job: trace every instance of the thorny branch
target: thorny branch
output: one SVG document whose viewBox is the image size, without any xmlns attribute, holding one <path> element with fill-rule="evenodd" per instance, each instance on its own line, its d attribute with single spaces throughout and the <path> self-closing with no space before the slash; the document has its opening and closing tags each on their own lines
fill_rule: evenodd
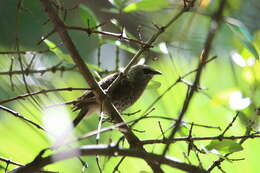
<svg viewBox="0 0 260 173">
<path fill-rule="evenodd" d="M 29 52 L 36 53 L 45 53 L 51 50 L 47 49 L 46 50 L 32 51 L 18 50 L 20 51 L 0 51 L 0 55 L 3 54 L 1 55 L 6 55 L 21 54 L 25 54 Z"/>
<path fill-rule="evenodd" d="M 88 146 L 83 146 L 79 148 L 70 149 L 68 150 L 59 152 L 53 155 L 50 155 L 46 157 L 42 157 L 38 159 L 36 159 L 32 162 L 28 164 L 24 167 L 20 167 L 8 173 L 15 173 L 34 172 L 39 170 L 43 167 L 49 164 L 63 160 L 64 160 L 78 156 L 78 153 L 80 153 L 80 156 L 94 155 L 113 156 L 113 157 L 118 156 L 127 156 L 141 158 L 145 160 L 150 160 L 148 161 L 153 162 L 155 160 L 161 160 L 161 163 L 187 172 L 198 173 L 206 173 L 206 171 L 196 166 L 192 165 L 186 163 L 173 160 L 169 158 L 163 157 L 163 156 L 145 152 L 137 149 L 130 149 L 118 148 L 117 146 L 109 145 L 86 145 Z M 56 160 L 52 159 L 54 158 L 58 158 Z"/>
<path fill-rule="evenodd" d="M 15 36 L 15 47 L 17 52 L 20 52 L 20 42 L 19 38 L 20 22 L 20 16 L 19 14 L 21 9 L 23 8 L 21 4 L 22 4 L 22 0 L 21 0 L 17 2 L 19 3 L 18 4 L 16 10 L 16 22 L 15 20 L 16 24 L 15 29 L 16 29 Z M 19 64 L 20 66 L 20 68 L 22 72 L 22 79 L 25 86 L 25 88 L 28 94 L 30 94 L 31 93 L 30 88 L 27 82 L 24 71 L 24 65 L 22 59 L 22 57 L 20 53 L 17 54 Z M 32 100 L 40 107 L 41 106 L 33 96 L 31 96 Z"/>
<path fill-rule="evenodd" d="M 140 45 L 143 47 L 146 46 L 150 46 L 145 43 L 141 41 L 130 38 L 123 36 L 123 34 L 121 33 L 115 33 L 104 31 L 93 30 L 92 28 L 86 28 L 74 26 L 66 26 L 67 29 L 72 30 L 76 30 L 83 31 L 89 34 L 95 33 L 93 34 L 99 34 L 105 36 L 113 37 L 119 39 L 119 40 L 123 40 L 139 44 Z"/>
<path fill-rule="evenodd" d="M 64 24 L 57 15 L 54 10 L 49 0 L 40 0 L 40 1 L 44 7 L 46 12 L 53 23 L 64 44 L 64 45 L 68 50 L 73 60 L 79 69 L 85 79 L 93 90 L 100 103 L 103 103 L 104 106 L 114 120 L 119 123 L 124 121 L 118 112 L 115 108 L 111 103 L 104 92 L 97 83 L 93 77 L 91 73 L 80 56 L 76 48 L 68 34 L 66 30 L 66 26 Z M 123 132 L 129 143 L 131 147 L 138 148 L 145 153 L 145 149 L 140 146 L 139 145 L 140 141 L 134 134 L 131 130 L 128 125 L 125 124 L 123 127 L 126 131 L 127 132 Z M 163 172 L 161 168 L 153 162 L 149 160 L 147 160 L 147 162 L 153 170 L 155 172 L 161 173 Z M 140 51 L 141 54 L 144 51 Z"/>
<path fill-rule="evenodd" d="M 45 89 L 41 90 L 42 91 L 33 92 L 29 94 L 28 93 L 24 94 L 11 98 L 3 100 L 0 100 L 0 104 L 2 104 L 17 100 L 22 99 L 23 99 L 32 95 L 45 94 L 46 94 L 50 92 L 66 91 L 81 90 L 91 90 L 87 88 L 77 88 L 67 87 L 69 88 L 65 88 L 51 89 L 47 89 L 49 90 Z"/>
<path fill-rule="evenodd" d="M 38 74 L 42 75 L 45 74 L 46 72 L 50 72 L 54 73 L 58 71 L 60 71 L 62 73 L 66 71 L 75 71 L 76 67 L 74 66 L 70 67 L 60 66 L 60 64 L 57 64 L 57 65 L 50 67 L 42 69 L 32 69 L 28 68 L 27 70 L 27 68 L 22 71 L 20 70 L 1 71 L 0 70 L 0 75 L 21 75 Z"/>
<path fill-rule="evenodd" d="M 79 70 L 89 85 L 93 90 L 95 94 L 100 102 L 101 103 L 105 100 L 107 100 L 104 92 L 97 83 L 92 75 L 90 71 L 79 54 L 75 46 L 67 32 L 64 24 L 55 12 L 52 6 L 52 4 L 49 0 L 43 1 L 45 0 L 40 0 L 44 8 L 50 19 L 53 23 L 55 26 L 56 30 L 58 33 L 64 44 L 64 45 L 68 50 L 71 55 L 72 58 Z M 115 120 L 119 121 L 117 122 L 122 122 L 123 120 L 112 104 L 108 101 L 106 101 L 105 106 L 106 104 L 110 111 L 112 116 L 115 116 Z M 137 140 L 136 136 L 132 133 L 129 133 L 125 135 L 127 135 L 129 140 L 131 141 L 135 141 Z M 127 127 L 124 127 L 129 131 L 131 130 Z"/>
<path fill-rule="evenodd" d="M 95 130 L 87 133 L 81 136 L 71 140 L 63 144 L 66 145 L 71 144 L 71 143 L 80 141 L 96 135 L 99 133 L 103 133 L 117 129 L 120 129 L 121 126 L 124 125 L 125 122 L 121 122 L 121 123 L 114 124 L 108 127 L 100 129 L 101 130 Z M 159 140 L 161 139 L 159 139 L 157 140 L 152 141 L 154 140 L 141 141 L 143 146 L 144 145 L 149 144 L 149 141 L 156 143 L 166 143 L 164 142 L 168 140 L 166 139 Z M 194 124 L 194 126 L 202 127 L 207 128 L 215 128 L 219 129 L 219 127 L 207 126 L 199 124 Z M 137 121 L 140 121 L 140 118 L 136 119 L 135 119 L 125 123 L 130 124 Z M 176 139 L 176 141 L 185 141 L 185 137 L 182 138 L 174 138 L 174 140 Z M 163 118 L 165 117 L 155 116 L 151 116 L 147 117 L 144 118 Z M 214 141 L 214 136 L 213 138 L 209 137 L 209 139 L 200 139 L 203 140 L 209 140 L 213 139 Z M 193 123 L 185 122 L 183 123 L 191 124 Z M 220 136 L 218 139 L 221 140 Z M 171 119 L 170 119 L 168 120 L 173 120 Z M 255 136 L 253 137 L 258 137 L 256 136 Z"/>
<path fill-rule="evenodd" d="M 259 134 L 259 132 L 253 133 L 251 133 L 252 129 L 252 124 L 250 123 L 247 127 L 246 132 L 245 130 L 245 135 L 243 135 L 247 137 L 241 138 L 240 139 L 239 144 L 242 145 L 246 140 L 250 138 L 251 135 L 253 139 L 254 138 L 255 134 L 257 138 L 259 135 L 256 135 Z M 225 158 L 232 154 L 233 153 L 228 153 L 224 155 L 224 157 L 223 159 L 223 157 L 220 158 L 214 161 L 212 165 L 206 170 L 209 172 L 210 172 L 216 167 L 220 168 L 221 163 L 225 160 L 224 158 Z M 236 115 L 226 128 L 228 130 L 233 124 L 237 117 L 239 113 L 239 111 Z M 221 135 L 223 134 L 223 133 L 219 136 L 222 137 Z"/>
<path fill-rule="evenodd" d="M 142 143 L 144 145 L 160 143 L 166 144 L 170 144 L 174 143 L 178 141 L 188 141 L 190 140 L 195 141 L 212 140 L 220 140 L 218 141 L 224 140 L 228 140 L 245 139 L 249 139 L 260 138 L 260 135 L 256 134 L 249 134 L 251 135 L 234 136 L 214 136 L 196 137 L 192 137 L 190 138 L 189 136 L 185 137 L 176 137 L 172 139 L 161 139 L 143 140 Z"/>
<path fill-rule="evenodd" d="M 164 96 L 174 87 L 174 86 L 183 81 L 183 79 L 192 74 L 193 73 L 197 72 L 199 69 L 197 68 L 181 76 L 176 80 L 166 89 L 165 88 L 165 92 L 164 90 L 163 93 L 154 100 L 150 105 L 151 106 L 148 106 L 144 112 L 145 115 L 158 101 L 160 101 L 163 97 Z M 217 56 L 215 56 L 205 62 L 205 64 L 206 64 L 217 58 Z"/>
<path fill-rule="evenodd" d="M 14 165 L 19 166 L 23 166 L 25 165 L 12 161 L 12 160 L 1 157 L 0 156 L 0 161 L 5 162 L 5 163 Z"/>
<path fill-rule="evenodd" d="M 79 30 L 89 33 L 94 33 L 118 38 L 127 41 L 138 43 L 141 47 L 137 53 L 132 59 L 123 72 L 113 84 L 112 84 L 110 89 L 127 73 L 131 66 L 135 64 L 142 53 L 151 47 L 158 37 L 185 12 L 189 11 L 195 1 L 184 1 L 186 6 L 164 26 L 158 27 L 158 32 L 153 35 L 151 39 L 145 42 L 124 37 L 120 34 L 101 31 L 97 31 L 92 29 L 70 26 L 66 26 L 58 17 L 53 9 L 49 0 L 40 0 L 49 16 L 50 20 L 54 23 L 55 27 L 52 33 L 57 32 L 60 36 L 65 46 L 69 51 L 76 65 L 72 68 L 67 70 L 66 71 L 75 70 L 76 66 L 82 74 L 101 102 L 105 102 L 106 106 L 117 123 L 110 127 L 91 132 L 74 140 L 76 141 L 117 128 L 125 135 L 131 147 L 130 149 L 126 149 L 118 148 L 118 145 L 114 146 L 110 145 L 101 145 L 85 146 L 56 153 L 55 155 L 60 155 L 61 160 L 71 158 L 77 156 L 74 151 L 79 149 L 82 155 L 95 155 L 118 156 L 122 156 L 126 157 L 131 156 L 141 158 L 147 161 L 147 162 L 155 172 L 163 172 L 155 161 L 155 160 L 160 161 L 160 164 L 166 164 L 179 169 L 189 172 L 205 172 L 210 171 L 215 167 L 221 169 L 220 164 L 224 159 L 221 158 L 214 162 L 212 166 L 206 171 L 196 166 L 174 161 L 164 157 L 171 144 L 180 141 L 184 141 L 219 140 L 232 140 L 241 139 L 241 143 L 247 139 L 252 138 L 260 138 L 259 133 L 250 134 L 250 132 L 242 136 L 224 136 L 225 132 L 232 126 L 237 116 L 233 120 L 220 136 L 196 137 L 189 136 L 185 137 L 174 137 L 180 126 L 180 124 L 184 122 L 183 117 L 188 108 L 193 96 L 199 87 L 201 73 L 206 63 L 210 61 L 208 58 L 212 42 L 219 27 L 220 27 L 225 0 L 222 0 L 217 12 L 213 16 L 213 21 L 210 28 L 198 68 L 182 76 L 175 82 L 148 108 L 146 112 L 174 86 L 179 82 L 183 82 L 182 79 L 195 71 L 196 73 L 194 84 L 188 85 L 191 89 L 187 91 L 187 96 L 184 101 L 183 107 L 177 119 L 170 119 L 176 121 L 175 125 L 169 137 L 161 139 L 139 140 L 128 126 L 129 122 L 125 122 L 111 103 L 103 90 L 99 87 L 88 69 L 81 58 L 67 32 L 66 29 Z M 18 172 L 39 170 L 46 165 L 53 163 L 60 160 L 54 161 L 50 158 L 54 155 L 50 155 L 46 157 L 37 159 L 25 166 L 2 158 L 0 160 L 9 163 L 16 165 L 21 167 L 11 172 L 17 173 Z M 6 72 L 0 72 L 0 75 L 10 75 L 18 74 L 27 75 L 33 73 L 38 73 L 42 74 L 46 72 L 64 71 L 62 68 L 57 66 L 56 69 L 47 68 L 42 70 L 30 69 L 18 70 Z M 1 104 L 38 94 L 60 91 L 85 90 L 84 88 L 60 88 L 62 89 L 44 90 L 22 95 L 12 98 L 0 101 Z M 143 147 L 145 145 L 155 144 L 158 143 L 167 144 L 162 155 L 158 155 L 147 153 Z M 18 113 L 0 105 L 0 108 L 26 121 L 40 129 L 44 130 L 41 126 L 25 118 Z M 0 52 L 0 54 L 24 54 L 27 52 L 19 50 L 12 52 Z M 135 123 L 144 118 L 161 118 L 158 116 L 142 117 L 137 121 L 131 121 Z M 40 51 L 38 53 L 42 53 L 45 51 Z M 207 126 L 207 128 L 212 128 L 211 126 Z M 197 126 L 205 126 L 199 124 Z"/>
<path fill-rule="evenodd" d="M 152 45 L 162 33 L 164 33 L 166 30 L 167 29 L 183 14 L 188 11 L 192 8 L 196 0 L 191 0 L 188 5 L 183 7 L 181 11 L 180 11 L 175 15 L 173 16 L 169 22 L 165 25 L 161 27 L 158 27 L 157 25 L 157 32 L 153 35 L 152 36 L 145 44 L 149 46 L 145 46 L 141 47 L 130 61 L 123 71 L 114 81 L 110 86 L 108 89 L 108 91 L 112 90 L 116 85 L 125 75 L 130 70 L 131 66 L 132 66 L 137 63 L 138 59 L 139 59 L 143 52 L 150 48 Z"/>
<path fill-rule="evenodd" d="M 14 111 L 8 108 L 1 105 L 0 104 L 0 109 L 1 109 L 13 115 L 14 116 L 19 118 L 25 121 L 26 122 L 27 122 L 32 125 L 39 129 L 44 130 L 42 131 L 47 131 L 45 129 L 38 124 L 26 118 L 17 112 Z"/>
<path fill-rule="evenodd" d="M 45 10 L 47 13 L 50 19 L 54 24 L 55 28 L 63 42 L 65 47 L 68 49 L 71 56 L 77 66 L 79 70 L 90 86 L 101 103 L 105 102 L 105 106 L 109 111 L 110 112 L 112 117 L 118 122 L 124 122 L 117 111 L 116 111 L 114 107 L 109 101 L 105 94 L 94 79 L 89 70 L 85 65 L 84 62 L 80 56 L 66 30 L 66 26 L 64 24 L 59 18 L 56 13 L 55 13 L 50 1 L 46 0 L 47 1 L 41 0 L 40 1 L 45 8 Z M 133 147 L 135 147 L 139 148 L 142 152 L 146 152 L 145 151 L 141 146 L 138 147 L 138 146 L 140 142 L 138 138 L 134 135 L 126 124 L 125 124 L 123 128 L 126 129 L 125 135 L 129 142 L 129 144 Z M 187 6 L 179 13 L 167 24 L 163 27 L 161 27 L 158 31 L 148 42 L 149 45 L 151 45 L 161 33 L 175 21 L 179 18 L 180 15 L 187 11 L 191 8 L 191 6 Z M 137 60 L 144 50 L 148 49 L 150 47 L 145 46 L 140 49 L 140 51 L 135 56 L 129 64 L 124 71 L 125 74 L 130 68 Z M 160 167 L 156 166 L 154 163 L 149 160 L 148 159 L 148 163 L 155 172 L 163 172 Z"/>
<path fill-rule="evenodd" d="M 205 65 L 209 56 L 212 45 L 212 43 L 216 34 L 216 33 L 220 27 L 222 20 L 222 16 L 225 5 L 226 0 L 222 0 L 218 9 L 213 15 L 213 19 L 212 19 L 208 34 L 205 42 L 204 49 L 200 58 L 201 58 L 197 68 L 198 70 L 196 74 L 194 82 L 190 89 L 187 90 L 187 94 L 183 104 L 183 106 L 180 113 L 178 117 L 178 121 L 176 121 L 175 125 L 170 134 L 168 138 L 170 139 L 174 138 L 174 137 L 180 126 L 182 120 L 190 105 L 192 99 L 199 85 L 202 72 L 203 68 Z M 167 144 L 164 149 L 162 154 L 165 155 L 169 149 L 170 145 L 171 144 Z"/>
</svg>

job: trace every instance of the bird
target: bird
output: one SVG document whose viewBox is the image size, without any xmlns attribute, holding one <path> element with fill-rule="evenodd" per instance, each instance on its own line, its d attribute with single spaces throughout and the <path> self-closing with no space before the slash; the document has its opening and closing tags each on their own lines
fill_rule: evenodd
<svg viewBox="0 0 260 173">
<path fill-rule="evenodd" d="M 120 113 L 135 103 L 140 97 L 144 91 L 149 82 L 153 77 L 155 75 L 159 75 L 163 74 L 160 71 L 156 70 L 151 67 L 147 65 L 141 64 L 137 64 L 132 66 L 124 77 L 120 78 L 120 81 L 113 87 L 108 91 L 109 86 L 112 84 L 115 79 L 119 76 L 120 72 L 114 73 L 100 80 L 98 83 L 103 90 L 105 91 L 109 98 L 112 103 Z M 102 109 L 95 96 L 93 91 L 89 90 L 91 91 L 86 91 L 83 95 L 78 98 L 74 104 L 73 111 L 80 110 L 78 116 L 72 121 L 75 128 L 83 118 L 91 115 L 95 113 L 100 113 L 101 111 L 105 114 L 109 113 L 105 110 L 100 110 Z"/>
</svg>

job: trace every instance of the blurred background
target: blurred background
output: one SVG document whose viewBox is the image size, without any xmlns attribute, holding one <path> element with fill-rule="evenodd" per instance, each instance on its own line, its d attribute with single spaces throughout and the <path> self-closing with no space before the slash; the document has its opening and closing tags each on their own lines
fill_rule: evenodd
<svg viewBox="0 0 260 173">
<path fill-rule="evenodd" d="M 60 106 L 47 109 L 47 106 L 73 100 L 80 96 L 84 91 L 78 90 L 47 93 L 10 101 L 4 100 L 24 94 L 44 90 L 70 87 L 75 88 L 88 88 L 87 84 L 75 67 L 67 51 L 56 33 L 52 34 L 44 41 L 39 41 L 54 29 L 39 1 L 31 0 L 0 0 L 0 105 L 4 106 L 39 124 L 56 135 L 60 134 L 62 130 L 77 113 L 72 112 L 71 106 Z M 260 28 L 259 15 L 260 5 L 257 0 L 229 0 L 226 4 L 223 15 L 224 19 L 214 38 L 209 58 L 218 57 L 207 64 L 203 72 L 200 85 L 201 89 L 196 93 L 184 118 L 185 121 L 210 126 L 211 128 L 193 126 L 193 137 L 216 136 L 222 132 L 218 128 L 225 129 L 235 116 L 237 111 L 241 111 L 238 118 L 227 132 L 227 136 L 245 135 L 249 128 L 253 132 L 259 131 L 260 84 L 260 64 L 258 55 L 260 50 Z M 130 116 L 123 116 L 126 121 L 133 120 L 143 115 L 147 108 L 155 108 L 148 116 L 158 116 L 176 118 L 182 107 L 187 90 L 187 85 L 180 82 L 169 89 L 179 77 L 191 71 L 196 69 L 214 13 L 219 6 L 220 0 L 197 0 L 193 9 L 185 13 L 162 34 L 158 38 L 151 49 L 144 52 L 142 56 L 148 64 L 161 71 L 163 75 L 155 78 L 150 84 L 141 99 L 133 106 L 125 111 L 125 113 L 139 112 Z M 67 26 L 92 27 L 102 24 L 97 30 L 115 33 L 137 40 L 146 41 L 157 32 L 156 26 L 163 26 L 175 15 L 180 11 L 184 2 L 180 0 L 161 0 L 156 3 L 148 0 L 139 1 L 125 0 L 77 0 L 73 1 L 65 0 L 54 0 L 56 11 Z M 69 33 L 81 55 L 89 66 L 97 80 L 125 66 L 139 49 L 139 44 L 114 37 L 88 33 L 70 29 Z M 51 146 L 54 136 L 49 136 L 44 132 L 0 109 L 0 157 L 7 158 L 25 164 L 33 160 L 42 149 Z M 247 139 L 229 158 L 240 161 L 224 161 L 221 168 L 227 172 L 244 172 L 253 173 L 258 172 L 259 139 Z M 136 134 L 141 140 L 163 138 L 157 121 L 161 121 L 163 131 L 173 126 L 171 121 L 159 118 L 150 118 L 139 121 L 134 128 L 138 130 Z M 198 153 L 203 167 L 207 168 L 217 159 L 232 151 L 233 143 L 213 148 L 216 152 L 209 151 L 211 141 L 195 141 L 198 148 L 207 150 L 207 154 Z M 187 142 L 177 142 L 172 145 L 168 155 L 182 161 L 198 165 L 197 151 L 193 151 L 187 157 Z M 82 171 L 82 166 L 79 160 L 73 159 L 46 166 L 46 170 L 68 173 Z M 152 172 L 144 161 L 134 158 L 126 158 L 119 167 L 120 172 Z M 84 120 L 73 132 L 76 137 L 96 129 L 98 124 L 98 116 L 91 116 Z M 112 172 L 120 158 L 100 157 L 100 162 L 103 172 Z M 117 131 L 111 131 L 101 135 L 100 143 L 107 143 L 118 140 L 122 135 Z M 83 171 L 87 172 L 99 172 L 95 156 L 82 158 L 90 166 Z M 160 154 L 165 146 L 161 144 L 145 146 L 148 151 Z M 190 125 L 183 123 L 177 136 L 185 136 L 189 134 Z M 95 137 L 91 137 L 73 145 L 96 144 Z M 188 82 L 193 83 L 195 72 L 184 79 Z M 0 172 L 5 172 L 6 163 L 0 161 Z M 165 172 L 180 171 L 164 166 Z M 151 106 L 155 99 L 164 95 L 156 104 Z M 221 172 L 221 169 L 214 168 L 213 173 Z M 12 170 L 15 166 L 9 165 L 7 170 Z M 112 124 L 104 123 L 104 127 Z M 143 6 L 137 3 L 145 2 Z M 168 130 L 164 135 L 170 135 Z M 233 142 L 238 144 L 239 140 Z"/>
</svg>

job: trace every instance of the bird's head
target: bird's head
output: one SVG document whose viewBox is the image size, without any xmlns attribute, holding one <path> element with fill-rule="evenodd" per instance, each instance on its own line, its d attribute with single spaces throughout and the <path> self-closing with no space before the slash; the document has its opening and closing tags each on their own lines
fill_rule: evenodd
<svg viewBox="0 0 260 173">
<path fill-rule="evenodd" d="M 137 64 L 137 65 L 132 66 L 130 70 L 129 71 L 127 77 L 128 75 L 129 80 L 137 81 L 138 82 L 142 82 L 146 83 L 150 81 L 154 75 L 161 75 L 162 73 L 154 69 L 149 66 L 141 64 Z"/>
</svg>

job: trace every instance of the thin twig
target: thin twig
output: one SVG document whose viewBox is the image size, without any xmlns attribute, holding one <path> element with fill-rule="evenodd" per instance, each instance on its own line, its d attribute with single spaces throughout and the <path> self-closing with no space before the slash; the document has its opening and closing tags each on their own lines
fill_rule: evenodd
<svg viewBox="0 0 260 173">
<path fill-rule="evenodd" d="M 194 145 L 193 142 L 192 137 L 193 123 L 192 123 L 190 128 L 188 138 L 189 138 L 188 143 L 188 152 L 187 150 L 188 153 L 188 157 L 190 153 L 190 152 Z"/>
<path fill-rule="evenodd" d="M 12 160 L 1 157 L 0 156 L 0 161 L 7 162 L 5 163 L 10 164 L 18 166 L 23 166 L 25 165 L 12 161 Z"/>
<path fill-rule="evenodd" d="M 224 137 L 216 136 L 212 136 L 198 137 L 194 137 L 190 138 L 189 136 L 185 137 L 176 137 L 172 139 L 159 139 L 143 140 L 142 143 L 144 145 L 160 143 L 163 144 L 170 144 L 174 143 L 178 141 L 188 141 L 190 140 L 195 141 L 212 140 L 220 140 L 218 141 L 224 140 L 228 140 L 245 139 L 249 139 L 260 138 L 260 135 L 243 135 L 241 136 L 222 136 Z"/>
<path fill-rule="evenodd" d="M 235 116 L 234 116 L 232 120 L 224 130 L 220 135 L 220 136 L 224 136 L 225 133 L 231 128 L 233 124 L 236 120 L 239 114 L 240 114 L 238 111 Z"/>
<path fill-rule="evenodd" d="M 56 32 L 56 30 L 54 29 L 50 31 L 46 36 L 42 37 L 40 41 L 37 42 L 37 45 L 39 45 L 46 39 Z"/>
<path fill-rule="evenodd" d="M 76 69 L 76 67 L 75 66 L 71 67 L 60 66 L 60 63 L 57 67 L 57 65 L 54 65 L 54 66 L 42 69 L 26 69 L 22 71 L 23 70 L 14 70 L 4 71 L 0 71 L 0 75 L 23 75 L 36 74 L 38 73 L 42 75 L 46 73 L 46 72 L 50 72 L 54 73 L 58 71 L 62 72 L 69 71 L 75 71 Z"/>
<path fill-rule="evenodd" d="M 161 96 L 159 96 L 146 108 L 143 114 L 146 114 L 147 112 L 148 111 L 159 101 L 176 85 L 182 81 L 182 79 L 183 79 L 188 76 L 198 71 L 198 68 L 197 68 L 193 70 L 188 72 L 185 74 L 181 76 L 176 80 L 166 89 L 165 90 L 162 94 L 159 95 Z M 205 64 L 206 64 L 217 58 L 217 56 L 215 56 L 205 62 Z"/>
<path fill-rule="evenodd" d="M 219 170 L 223 173 L 227 173 L 228 172 L 224 171 L 220 165 L 217 166 Z"/>
<path fill-rule="evenodd" d="M 1 51 L 0 54 L 6 55 L 21 54 L 25 54 L 29 52 L 36 53 L 41 53 L 39 54 L 44 53 L 51 51 L 49 49 L 45 49 L 45 50 L 31 51 L 22 50 L 16 51 Z"/>
<path fill-rule="evenodd" d="M 243 138 L 238 138 L 240 139 L 239 144 L 242 145 L 246 140 L 250 138 L 249 136 L 252 136 L 252 138 L 256 138 L 254 137 L 258 138 L 259 135 L 260 137 L 260 135 L 250 134 L 252 129 L 251 126 L 252 128 L 252 124 L 249 124 L 249 126 L 247 128 L 244 136 L 247 136 Z M 214 161 L 212 165 L 206 170 L 209 172 L 211 172 L 214 168 L 218 166 L 226 159 L 223 158 L 225 158 L 232 154 L 233 153 L 228 153 L 223 156 L 225 157 L 222 157 Z"/>
<path fill-rule="evenodd" d="M 17 5 L 16 12 L 16 23 L 15 42 L 16 51 L 19 52 L 20 50 L 20 46 L 19 33 L 18 35 L 20 28 L 20 16 L 19 16 L 21 5 L 18 5 L 23 1 L 19 0 Z M 18 60 L 20 67 L 20 68 L 22 72 L 22 79 L 24 83 L 25 87 L 26 90 L 29 95 L 31 93 L 29 85 L 27 83 L 25 75 L 24 70 L 22 59 L 22 57 L 20 53 L 18 53 L 17 56 L 18 56 Z M 33 96 L 31 96 L 32 99 L 40 108 L 41 106 Z"/>
<path fill-rule="evenodd" d="M 1 105 L 0 104 L 0 109 L 1 109 L 11 114 L 20 119 L 25 120 L 23 121 L 27 122 L 32 125 L 39 129 L 44 130 L 42 131 L 47 131 L 45 129 L 38 124 L 24 117 L 20 114 L 19 113 L 12 110 L 8 108 Z"/>
<path fill-rule="evenodd" d="M 123 36 L 122 33 L 115 33 L 104 31 L 95 30 L 91 28 L 86 28 L 75 26 L 66 26 L 65 25 L 66 29 L 72 30 L 76 30 L 83 31 L 89 34 L 92 34 L 93 33 L 102 35 L 116 38 L 120 40 L 124 40 L 130 42 L 136 43 L 142 46 L 146 46 L 146 43 L 141 41 L 126 37 Z"/>
<path fill-rule="evenodd" d="M 98 168 L 99 172 L 102 173 L 102 171 L 99 160 L 99 155 L 96 155 L 96 161 Z"/>
<path fill-rule="evenodd" d="M 0 100 L 0 104 L 2 104 L 17 100 L 26 98 L 27 97 L 32 95 L 45 94 L 49 93 L 50 92 L 68 91 L 79 90 L 92 90 L 88 88 L 75 88 L 67 87 L 69 88 L 65 88 L 51 89 L 46 90 L 44 89 L 40 91 L 34 92 L 33 92 L 29 94 L 28 93 L 24 94 L 11 98 L 3 100 Z"/>
<path fill-rule="evenodd" d="M 126 157 L 124 155 L 124 158 L 123 156 L 114 168 L 113 172 L 111 173 L 116 173 L 116 172 L 120 173 L 119 168 L 119 167 Z"/>
<path fill-rule="evenodd" d="M 173 116 L 148 116 L 146 117 L 142 117 L 138 118 L 141 120 L 144 119 L 148 119 L 152 118 L 161 119 L 172 121 L 177 121 L 177 119 L 175 118 L 169 118 Z M 195 123 L 193 123 L 193 125 L 198 127 L 209 128 L 221 130 L 222 129 L 218 126 L 213 126 L 201 124 Z M 187 124 L 191 125 L 192 124 L 191 122 L 183 121 L 182 122 L 183 124 Z"/>
<path fill-rule="evenodd" d="M 11 85 L 12 90 L 14 90 L 14 84 L 12 78 L 12 74 L 9 74 L 9 77 Z M 11 73 L 13 69 L 14 60 L 15 59 L 11 58 L 11 62 L 9 70 Z"/>
<path fill-rule="evenodd" d="M 199 167 L 203 169 L 203 165 L 201 160 L 199 156 L 199 152 L 196 151 L 194 152 L 199 164 Z"/>
<path fill-rule="evenodd" d="M 82 74 L 85 79 L 93 90 L 99 102 L 104 104 L 105 109 L 109 112 L 111 116 L 115 121 L 119 123 L 124 121 L 118 112 L 108 99 L 104 91 L 100 87 L 95 80 L 89 70 L 86 66 L 83 60 L 80 56 L 76 48 L 68 34 L 66 30 L 67 28 L 57 15 L 51 4 L 50 0 L 40 0 L 44 8 L 50 19 L 54 24 L 55 29 L 56 28 L 57 32 L 62 40 L 64 45 L 68 50 L 72 58 Z M 140 141 L 126 124 L 122 127 L 127 131 L 124 133 L 131 147 L 138 148 L 142 151 L 146 150 L 139 145 Z M 175 21 L 179 18 L 180 15 L 189 10 L 190 9 L 184 8 L 181 13 L 178 13 L 178 15 L 174 16 L 170 22 L 160 29 L 160 31 L 155 34 L 149 41 L 149 45 L 151 45 L 161 33 Z M 141 48 L 131 61 L 124 71 L 125 74 L 143 52 L 148 47 L 146 46 Z M 162 169 L 157 165 L 148 161 L 148 163 L 155 172 L 163 173 Z M 118 82 L 119 78 L 116 79 L 108 90 L 110 90 L 116 80 Z"/>
<path fill-rule="evenodd" d="M 188 11 L 193 7 L 195 0 L 192 0 L 187 6 L 183 7 L 181 11 L 180 11 L 170 19 L 170 21 L 165 25 L 156 29 L 158 29 L 156 33 L 145 43 L 145 46 L 142 46 L 133 57 L 123 71 L 113 82 L 109 87 L 108 90 L 108 92 L 114 89 L 117 84 L 128 72 L 133 65 L 136 64 L 143 52 L 150 48 L 152 45 L 162 33 L 163 33 L 183 14 Z"/>
<path fill-rule="evenodd" d="M 159 128 L 162 135 L 165 140 L 165 135 L 161 125 L 160 121 L 158 121 Z"/>
</svg>

